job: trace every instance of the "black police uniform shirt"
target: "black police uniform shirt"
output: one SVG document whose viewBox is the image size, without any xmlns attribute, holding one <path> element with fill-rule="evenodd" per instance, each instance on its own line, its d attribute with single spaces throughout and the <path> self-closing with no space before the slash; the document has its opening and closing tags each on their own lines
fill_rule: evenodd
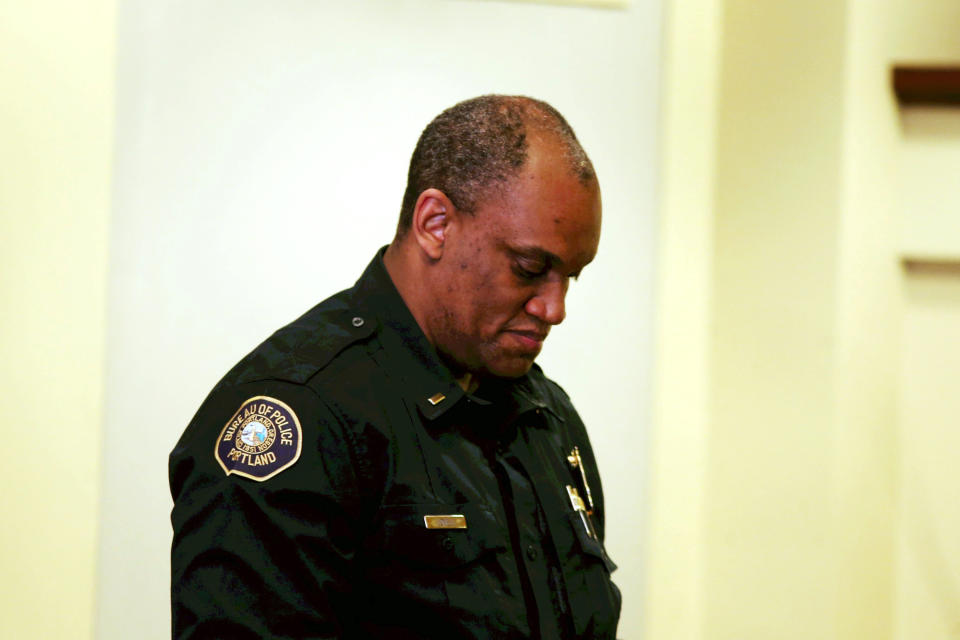
<svg viewBox="0 0 960 640">
<path fill-rule="evenodd" d="M 604 515 L 602 487 L 585 428 L 565 393 L 535 366 L 519 380 L 488 380 L 472 395 L 459 387 L 417 325 L 382 265 L 382 249 L 353 288 L 331 297 L 273 335 L 235 366 L 207 397 L 170 455 L 170 485 L 173 498 L 172 595 L 173 637 L 179 640 L 221 638 L 614 638 L 621 596 L 609 577 L 615 567 L 603 549 Z M 575 508 L 568 487 L 577 492 L 589 514 Z M 575 468 L 569 458 L 576 446 L 583 461 Z M 590 510 L 581 466 L 594 504 Z"/>
</svg>

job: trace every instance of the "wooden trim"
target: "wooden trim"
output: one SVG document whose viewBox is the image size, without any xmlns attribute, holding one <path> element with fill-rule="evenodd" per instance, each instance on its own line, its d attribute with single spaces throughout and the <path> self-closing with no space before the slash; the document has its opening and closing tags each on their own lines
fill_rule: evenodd
<svg viewBox="0 0 960 640">
<path fill-rule="evenodd" d="M 960 275 L 960 256 L 926 256 L 911 255 L 907 256 L 901 256 L 901 264 L 906 271 L 917 274 Z"/>
<path fill-rule="evenodd" d="M 892 80 L 894 91 L 899 102 L 904 105 L 923 104 L 960 105 L 960 66 L 923 66 L 895 65 L 892 69 Z"/>
</svg>

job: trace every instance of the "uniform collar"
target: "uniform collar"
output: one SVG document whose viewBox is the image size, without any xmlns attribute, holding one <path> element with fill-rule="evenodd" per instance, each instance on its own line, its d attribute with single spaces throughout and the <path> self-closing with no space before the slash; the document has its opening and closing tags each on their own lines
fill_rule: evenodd
<svg viewBox="0 0 960 640">
<path fill-rule="evenodd" d="M 389 374 L 398 377 L 404 396 L 415 403 L 424 417 L 432 421 L 441 416 L 467 396 L 426 337 L 393 283 L 383 262 L 384 246 L 376 254 L 354 287 L 354 300 L 359 311 L 375 318 L 379 338 Z M 527 374 L 515 380 L 492 380 L 482 384 L 480 391 L 484 391 L 484 384 L 506 393 L 518 412 L 549 408 L 543 393 Z M 483 404 L 482 396 L 473 398 Z"/>
<path fill-rule="evenodd" d="M 460 401 L 466 395 L 422 331 L 394 285 L 383 263 L 383 257 L 386 247 L 382 247 L 376 254 L 354 287 L 354 299 L 360 308 L 376 319 L 378 337 L 383 349 L 379 357 L 383 357 L 389 375 L 397 379 L 404 397 L 416 404 L 423 416 L 430 420 L 437 418 Z"/>
<path fill-rule="evenodd" d="M 533 373 L 528 373 L 521 377 L 513 380 L 497 379 L 492 379 L 482 382 L 473 400 L 487 401 L 497 404 L 510 415 L 516 417 L 532 411 L 538 412 L 545 410 L 550 412 L 562 421 L 565 419 L 545 400 L 545 395 L 540 386 L 535 383 L 535 374 L 542 377 L 538 367 L 534 366 Z"/>
</svg>

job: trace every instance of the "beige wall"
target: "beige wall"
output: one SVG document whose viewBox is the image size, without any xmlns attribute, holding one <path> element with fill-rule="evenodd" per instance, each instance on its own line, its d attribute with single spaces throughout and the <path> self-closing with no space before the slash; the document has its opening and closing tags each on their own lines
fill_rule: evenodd
<svg viewBox="0 0 960 640">
<path fill-rule="evenodd" d="M 722 0 L 701 0 L 697 2 L 669 2 L 665 8 L 665 48 L 662 114 L 662 139 L 661 210 L 670 214 L 659 218 L 656 320 L 658 329 L 655 350 L 656 371 L 650 453 L 649 519 L 645 547 L 647 565 L 643 637 L 679 640 L 702 638 L 703 509 L 704 473 L 707 439 L 710 329 L 705 320 L 711 310 L 711 281 L 717 88 L 719 65 L 716 57 L 721 29 Z"/>
<path fill-rule="evenodd" d="M 957 468 L 957 454 L 960 449 L 960 431 L 956 428 L 960 405 L 956 373 L 960 368 L 960 260 L 951 265 L 914 265 L 907 272 L 902 369 L 904 382 L 900 395 L 901 429 L 900 433 L 901 461 L 898 512 L 895 608 L 895 639 L 900 640 L 951 640 L 956 638 L 960 624 L 960 483 Z"/>
<path fill-rule="evenodd" d="M 960 8 L 953 2 L 751 2 L 740 0 L 671 3 L 666 59 L 663 197 L 654 432 L 647 640 L 807 638 L 923 640 L 955 637 L 960 588 L 958 472 L 945 461 L 944 449 L 957 451 L 944 431 L 956 423 L 957 408 L 949 393 L 956 354 L 945 346 L 956 343 L 957 270 L 951 266 L 922 281 L 903 274 L 901 255 L 960 260 L 958 175 L 960 171 L 960 116 L 954 111 L 905 112 L 896 107 L 889 85 L 889 65 L 896 60 L 960 62 Z M 715 54 L 691 55 L 691 44 L 704 29 L 682 15 L 714 15 L 719 4 L 722 17 L 710 39 Z M 707 82 L 699 110 L 682 99 L 711 67 L 710 59 L 720 59 L 715 100 Z M 690 196 L 684 186 L 715 183 L 714 198 Z M 713 155 L 709 168 L 699 161 L 707 147 Z"/>
<path fill-rule="evenodd" d="M 898 457 L 893 608 L 895 640 L 953 640 L 960 629 L 960 476 L 957 463 L 960 396 L 956 373 L 960 364 L 960 194 L 957 187 L 960 170 L 960 109 L 916 107 L 902 110 L 897 121 L 899 137 L 895 204 L 901 228 L 897 255 L 911 261 L 901 272 L 904 302 L 902 329 L 899 400 Z M 898 0 L 890 23 L 901 26 L 890 30 L 889 50 L 895 59 L 937 62 L 960 60 L 960 4 L 948 0 L 920 3 Z"/>
<path fill-rule="evenodd" d="M 92 638 L 102 398 L 108 213 L 110 197 L 113 104 L 114 2 L 104 1 L 73 3 L 42 0 L 34 2 L 5 2 L 0 7 L 0 237 L 3 258 L 0 276 L 0 382 L 5 402 L 3 474 L 6 480 L 0 503 L 0 564 L 4 578 L 0 593 L 0 636 L 7 638 Z"/>
<path fill-rule="evenodd" d="M 716 165 L 717 179 L 714 244 L 710 404 L 710 427 L 706 471 L 704 564 L 705 620 L 706 637 L 803 639 L 832 637 L 834 595 L 829 588 L 835 564 L 830 515 L 832 444 L 835 422 L 833 365 L 836 357 L 835 317 L 838 303 L 838 230 L 840 222 L 841 154 L 845 5 L 834 0 L 758 3 L 747 0 L 726 0 L 725 5 Z"/>
</svg>

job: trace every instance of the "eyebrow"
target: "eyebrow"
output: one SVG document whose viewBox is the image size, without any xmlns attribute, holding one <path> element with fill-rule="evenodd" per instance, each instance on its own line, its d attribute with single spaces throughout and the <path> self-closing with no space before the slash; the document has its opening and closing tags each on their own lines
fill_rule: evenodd
<svg viewBox="0 0 960 640">
<path fill-rule="evenodd" d="M 541 260 L 547 264 L 561 266 L 564 264 L 562 259 L 558 256 L 546 250 L 536 246 L 523 246 L 519 247 L 508 247 L 510 251 L 516 255 L 537 260 Z"/>
</svg>

